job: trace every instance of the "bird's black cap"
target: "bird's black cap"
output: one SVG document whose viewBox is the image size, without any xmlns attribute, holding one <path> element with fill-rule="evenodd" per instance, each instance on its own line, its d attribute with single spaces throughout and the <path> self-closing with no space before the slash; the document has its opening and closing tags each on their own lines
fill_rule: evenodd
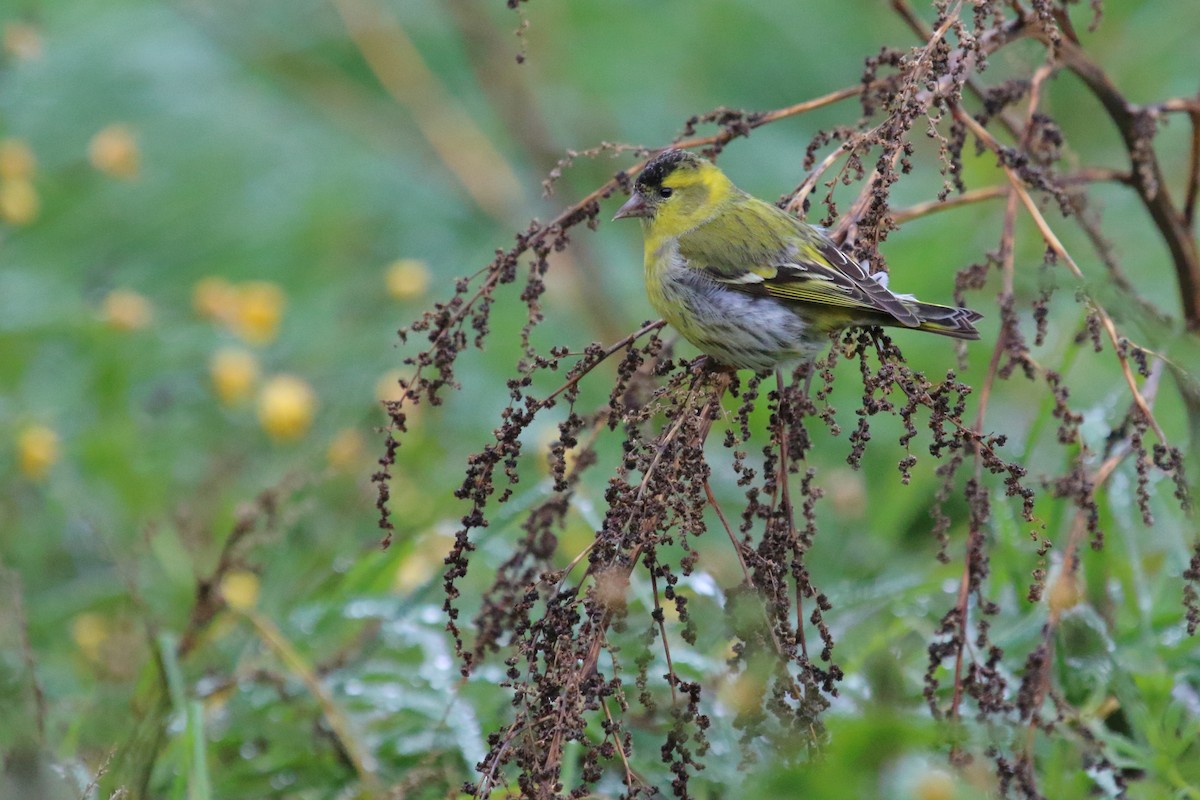
<svg viewBox="0 0 1200 800">
<path fill-rule="evenodd" d="M 700 159 L 691 153 L 683 150 L 675 149 L 670 149 L 659 154 L 649 161 L 636 180 L 637 186 L 658 187 L 667 176 L 682 166 L 693 166 L 699 163 Z"/>
</svg>

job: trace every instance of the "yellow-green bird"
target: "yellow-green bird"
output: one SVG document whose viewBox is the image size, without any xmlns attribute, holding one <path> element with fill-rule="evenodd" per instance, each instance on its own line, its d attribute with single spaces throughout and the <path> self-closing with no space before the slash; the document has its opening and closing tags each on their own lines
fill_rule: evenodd
<svg viewBox="0 0 1200 800">
<path fill-rule="evenodd" d="M 875 325 L 908 327 L 961 339 L 979 339 L 973 323 L 982 316 L 971 309 L 924 303 L 888 290 L 884 275 L 872 275 L 838 249 L 822 230 L 740 190 L 711 162 L 686 151 L 671 149 L 653 157 L 636 179 L 632 195 L 613 218 L 642 218 L 646 288 L 653 307 L 698 349 L 724 365 L 761 371 L 789 361 L 815 357 L 828 343 L 831 332 L 847 327 Z"/>
</svg>

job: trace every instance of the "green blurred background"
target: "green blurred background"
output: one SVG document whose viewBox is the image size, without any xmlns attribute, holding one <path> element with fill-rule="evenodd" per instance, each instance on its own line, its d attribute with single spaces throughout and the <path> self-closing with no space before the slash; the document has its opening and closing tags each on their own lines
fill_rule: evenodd
<svg viewBox="0 0 1200 800">
<path fill-rule="evenodd" d="M 419 408 L 395 470 L 396 543 L 381 552 L 370 475 L 382 450 L 380 398 L 393 397 L 408 354 L 394 333 L 490 260 L 532 217 L 546 219 L 632 162 L 630 157 L 579 158 L 547 198 L 540 183 L 564 152 L 610 141 L 658 148 L 680 133 L 686 118 L 721 105 L 766 111 L 854 84 L 879 46 L 911 47 L 912 36 L 883 0 L 530 2 L 514 13 L 501 3 L 460 0 L 254 0 L 90 3 L 14 0 L 0 10 L 0 503 L 0 653 L 8 779 L 75 798 L 103 766 L 100 795 L 137 782 L 137 763 L 153 762 L 149 796 L 186 797 L 439 796 L 464 781 L 509 713 L 490 666 L 463 686 L 441 630 L 440 560 L 464 507 L 453 498 L 467 455 L 483 447 L 498 422 L 525 312 L 514 291 L 497 304 L 488 352 L 463 354 L 460 392 L 439 408 Z M 946 766 L 942 736 L 927 722 L 919 684 L 933 622 L 954 603 L 964 522 L 955 520 L 950 566 L 936 564 L 927 508 L 938 484 L 926 457 L 905 487 L 895 473 L 900 425 L 882 418 L 861 472 L 844 465 L 849 443 L 821 432 L 811 460 L 825 493 L 810 571 L 835 603 L 836 658 L 850 677 L 829 721 L 836 735 L 825 774 L 762 775 L 763 791 L 784 778 L 813 796 L 975 797 L 990 779 Z M 1180 578 L 1195 531 L 1152 476 L 1159 525 L 1147 530 L 1131 501 L 1132 470 L 1122 467 L 1102 505 L 1108 549 L 1085 556 L 1079 665 L 1063 662 L 1062 680 L 1083 669 L 1089 679 L 1063 692 L 1157 786 L 1176 790 L 1199 775 L 1185 735 L 1197 729 L 1196 646 L 1181 634 Z M 637 226 L 602 224 L 553 257 L 540 345 L 614 341 L 653 315 L 642 291 Z M 1190 4 L 1111 0 L 1085 46 L 1134 102 L 1195 94 L 1200 16 Z M 999 202 L 918 219 L 884 244 L 894 288 L 947 302 L 956 272 L 998 245 Z M 1084 316 L 1065 280 L 1052 306 L 1052 335 L 1036 356 L 1065 373 L 1088 440 L 1098 448 L 1129 402 L 1111 353 L 1095 355 L 1071 342 Z M 803 150 L 817 129 L 858 119 L 853 101 L 762 128 L 728 148 L 720 162 L 745 190 L 774 199 L 804 179 Z M 995 634 L 1018 657 L 1035 643 L 1046 609 L 1023 600 L 1036 547 L 1003 490 L 996 491 L 991 594 L 1005 606 Z M 1130 191 L 1103 185 L 1094 192 L 1105 231 L 1146 298 L 1176 317 L 1179 303 L 1166 252 Z M 1070 455 L 1054 445 L 1044 390 L 1018 379 L 997 387 L 988 419 L 1037 476 L 1064 472 Z M 1061 121 L 1078 165 L 1126 166 L 1119 138 L 1070 76 L 1051 81 L 1046 108 Z M 1087 797 L 1078 741 L 1043 742 L 1049 797 Z M 559 554 L 564 564 L 586 544 L 604 498 L 602 473 L 584 491 Z M 725 724 L 703 779 L 714 797 L 739 776 L 738 736 Z M 738 577 L 726 547 L 714 540 L 695 593 L 713 606 Z M 936 376 L 955 363 L 953 347 L 934 337 L 902 337 L 910 362 Z M 546 495 L 539 452 L 554 437 L 553 417 L 531 435 L 520 506 Z M 1037 288 L 1043 247 L 1024 222 L 1018 227 L 1018 287 L 1026 300 Z M 1023 42 L 993 58 L 985 83 L 1029 73 L 1045 53 Z M 896 206 L 930 198 L 941 184 L 931 148 L 917 153 L 925 168 L 895 189 Z M 1158 138 L 1168 173 L 1181 182 L 1189 131 L 1178 118 Z M 502 517 L 480 543 L 489 563 L 500 563 L 516 541 L 513 517 Z M 1184 445 L 1186 417 L 1174 391 L 1163 388 L 1155 411 L 1171 437 Z M 227 606 L 197 624 L 198 587 L 219 568 Z M 1063 223 L 1064 240 L 1103 297 L 1104 271 L 1079 234 Z M 720 692 L 724 640 L 697 651 L 692 669 Z M 1171 335 L 1115 307 L 1130 336 L 1170 351 Z M 855 367 L 850 365 L 834 396 L 847 431 L 855 424 Z M 1073 510 L 1046 502 L 1041 535 L 1061 543 Z M 1002 182 L 990 159 L 967 157 L 970 187 Z M 994 290 L 972 298 L 985 314 L 984 342 L 996 335 Z M 133 725 L 159 703 L 166 732 L 158 739 Z M 723 497 L 736 504 L 738 493 L 718 448 L 714 465 Z M 984 375 L 989 348 L 972 347 L 966 380 Z M 157 662 L 178 678 L 165 701 L 156 694 Z M 1151 735 L 1150 728 L 1170 706 L 1184 721 Z M 1130 722 L 1105 728 L 1113 697 Z M 584 404 L 606 397 L 602 379 L 585 389 Z M 655 730 L 648 724 L 644 742 L 653 779 Z M 920 794 L 922 783 L 943 781 L 948 795 Z M 180 658 L 174 642 L 199 634 Z M 856 794 L 827 793 L 842 779 Z"/>
</svg>

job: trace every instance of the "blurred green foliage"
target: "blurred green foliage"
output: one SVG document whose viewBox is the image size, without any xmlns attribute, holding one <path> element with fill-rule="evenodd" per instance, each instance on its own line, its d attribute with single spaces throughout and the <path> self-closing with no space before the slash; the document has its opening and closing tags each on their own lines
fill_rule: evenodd
<svg viewBox="0 0 1200 800">
<path fill-rule="evenodd" d="M 466 390 L 418 413 L 395 472 L 396 541 L 382 552 L 370 476 L 381 449 L 379 400 L 405 371 L 395 332 L 491 258 L 531 216 L 545 218 L 630 163 L 624 158 L 579 159 L 547 198 L 539 184 L 563 153 L 609 140 L 660 147 L 693 115 L 720 106 L 772 109 L 854 84 L 879 44 L 909 47 L 911 35 L 880 0 L 559 3 L 534 0 L 515 14 L 498 1 L 128 0 L 118 3 L 23 0 L 1 8 L 0 137 L 34 157 L 0 224 L 0 651 L 0 741 L 6 756 L 0 796 L 105 797 L 120 787 L 162 798 L 442 796 L 468 779 L 509 712 L 498 663 L 460 680 L 441 619 L 440 563 L 462 507 L 453 497 L 466 455 L 486 443 L 503 405 L 524 306 L 498 307 L 488 353 L 467 355 Z M 849 676 L 829 717 L 830 747 L 817 764 L 776 769 L 768 751 L 750 768 L 750 796 L 969 798 L 985 796 L 995 779 L 978 765 L 950 767 L 945 730 L 929 721 L 920 688 L 933 621 L 952 605 L 960 567 L 935 563 L 927 509 L 938 482 L 924 460 L 907 487 L 896 476 L 898 421 L 880 420 L 861 472 L 845 467 L 846 441 L 821 433 L 812 461 L 826 494 L 808 567 L 832 599 L 838 661 Z M 1196 531 L 1172 506 L 1169 485 L 1152 485 L 1159 525 L 1145 527 L 1131 501 L 1132 469 L 1120 468 L 1102 505 L 1106 549 L 1084 555 L 1085 601 L 1062 632 L 1055 675 L 1084 728 L 1143 777 L 1129 797 L 1200 797 L 1198 648 L 1182 631 L 1181 577 Z M 642 292 L 637 231 L 604 224 L 555 259 L 541 338 L 574 348 L 624 335 L 652 314 Z M 1106 1 L 1104 22 L 1084 43 L 1135 101 L 1194 94 L 1200 18 L 1169 2 Z M 997 244 L 999 207 L 983 204 L 916 221 L 884 244 L 895 288 L 946 301 L 953 273 Z M 745 189 L 774 198 L 801 180 L 803 146 L 818 128 L 854 120 L 838 106 L 764 128 L 726 150 L 722 163 Z M 1004 606 L 995 639 L 1021 653 L 1037 640 L 1045 608 L 1025 601 L 1033 546 L 1012 505 L 996 497 L 991 592 Z M 1100 188 L 1104 229 L 1145 296 L 1173 315 L 1179 307 L 1166 254 L 1129 190 Z M 1109 418 L 1128 401 L 1113 360 L 1081 356 L 1071 337 L 1083 316 L 1068 287 L 1055 299 L 1054 318 L 1067 321 L 1040 353 L 1065 373 L 1075 407 L 1089 419 Z M 716 628 L 681 669 L 714 686 L 715 745 L 696 784 L 716 798 L 747 777 L 721 672 L 726 643 Z M 989 418 L 1036 475 L 1061 472 L 1060 451 L 1041 446 L 1054 423 L 1019 380 L 997 386 Z M 1075 82 L 1063 75 L 1050 84 L 1048 103 L 1082 163 L 1124 167 L 1119 141 Z M 1076 742 L 1039 736 L 1048 797 L 1117 796 L 1087 774 Z M 726 545 L 711 541 L 694 592 L 720 619 L 721 589 L 739 580 Z M 909 361 L 937 375 L 952 356 L 944 341 L 902 340 Z M 1019 290 L 1032 296 L 1043 247 L 1022 222 Z M 585 547 L 597 512 L 582 502 L 561 545 L 561 564 Z M 491 564 L 504 560 L 519 519 L 498 518 L 479 543 Z M 242 369 L 223 401 L 210 372 L 217 352 L 238 352 Z M 1039 49 L 1012 47 L 990 67 L 997 81 L 1037 63 Z M 1163 390 L 1156 414 L 1176 442 L 1186 435 L 1183 405 Z M 1187 128 L 1177 119 L 1159 137 L 1165 161 L 1183 164 Z M 897 202 L 928 198 L 942 179 L 933 173 L 897 187 Z M 1064 238 L 1093 281 L 1105 275 L 1079 235 Z M 1001 180 L 988 158 L 967 159 L 969 186 Z M 277 375 L 297 377 L 275 402 L 264 407 L 262 389 Z M 845 380 L 833 400 L 851 427 L 856 394 Z M 1058 541 L 1071 521 L 1040 508 L 1047 538 Z M 636 732 L 652 770 L 657 730 Z M 714 463 L 721 492 L 737 497 L 728 469 Z M 962 733 L 977 755 L 989 745 L 984 731 Z M 517 488 L 532 502 L 549 490 L 537 481 Z M 978 380 L 986 366 L 982 348 L 964 376 Z M 373 55 L 402 68 L 389 84 Z M 600 505 L 602 482 L 583 496 Z"/>
</svg>

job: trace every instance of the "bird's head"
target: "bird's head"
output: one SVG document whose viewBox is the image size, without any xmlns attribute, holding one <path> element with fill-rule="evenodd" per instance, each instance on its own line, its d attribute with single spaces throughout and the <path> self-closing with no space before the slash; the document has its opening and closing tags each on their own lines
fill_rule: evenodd
<svg viewBox="0 0 1200 800">
<path fill-rule="evenodd" d="M 649 161 L 637 178 L 630 198 L 616 213 L 613 220 L 634 217 L 643 218 L 647 226 L 661 235 L 679 235 L 709 220 L 721 210 L 723 203 L 737 191 L 727 177 L 710 161 L 685 151 L 673 149 L 659 154 Z"/>
</svg>

